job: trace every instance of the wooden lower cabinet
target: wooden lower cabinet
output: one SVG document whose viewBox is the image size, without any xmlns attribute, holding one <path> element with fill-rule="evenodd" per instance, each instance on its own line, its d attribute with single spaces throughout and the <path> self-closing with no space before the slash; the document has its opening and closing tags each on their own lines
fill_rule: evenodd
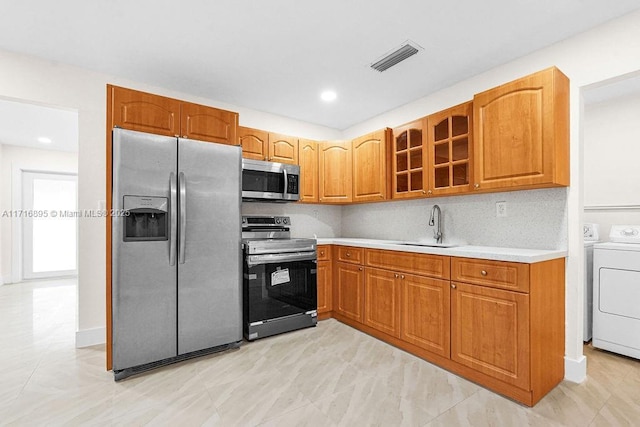
<svg viewBox="0 0 640 427">
<path fill-rule="evenodd" d="M 490 376 L 523 389 L 528 389 L 530 385 L 529 295 L 522 293 L 460 283 L 453 283 L 451 297 L 451 357 L 454 361 Z"/>
<path fill-rule="evenodd" d="M 564 258 L 530 264 L 442 256 L 338 246 L 334 249 L 333 290 L 333 316 L 345 323 L 526 405 L 532 406 L 564 379 L 564 352 L 565 262 Z M 411 271 L 416 264 L 421 272 L 428 264 L 431 277 Z M 364 266 L 353 261 L 363 259 Z"/>
<path fill-rule="evenodd" d="M 363 323 L 364 318 L 363 314 L 364 274 L 364 268 L 360 265 L 342 262 L 337 262 L 334 274 L 334 311 L 341 315 L 358 322 Z"/>
<path fill-rule="evenodd" d="M 450 354 L 450 281 L 406 274 L 402 279 L 401 284 L 401 339 L 438 355 L 448 358 Z"/>
<path fill-rule="evenodd" d="M 317 249 L 317 310 L 319 321 L 329 317 L 333 307 L 332 294 L 332 278 L 331 247 L 326 245 L 319 245 Z"/>
<path fill-rule="evenodd" d="M 372 268 L 366 268 L 364 280 L 364 324 L 393 336 L 400 337 L 400 274 L 385 270 Z"/>
</svg>

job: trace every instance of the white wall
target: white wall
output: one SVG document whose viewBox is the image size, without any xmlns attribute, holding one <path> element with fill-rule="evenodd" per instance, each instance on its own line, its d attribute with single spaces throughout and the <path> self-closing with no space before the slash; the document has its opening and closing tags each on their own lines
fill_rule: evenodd
<svg viewBox="0 0 640 427">
<path fill-rule="evenodd" d="M 78 169 L 78 158 L 77 153 L 36 149 L 9 145 L 1 145 L 2 156 L 0 158 L 0 212 L 19 209 L 12 204 L 13 192 L 17 184 L 13 182 L 15 170 L 49 171 L 77 173 Z M 3 283 L 13 283 L 12 276 L 19 274 L 11 269 L 15 255 L 12 250 L 14 241 L 20 237 L 13 234 L 13 220 L 9 217 L 1 216 L 0 221 L 0 243 L 2 256 L 0 268 Z M 17 188 L 21 188 L 18 182 Z"/>
<path fill-rule="evenodd" d="M 640 97 L 637 93 L 611 99 L 604 102 L 585 105 L 584 116 L 584 221 L 600 224 L 600 240 L 608 240 L 611 224 L 640 225 Z"/>
</svg>

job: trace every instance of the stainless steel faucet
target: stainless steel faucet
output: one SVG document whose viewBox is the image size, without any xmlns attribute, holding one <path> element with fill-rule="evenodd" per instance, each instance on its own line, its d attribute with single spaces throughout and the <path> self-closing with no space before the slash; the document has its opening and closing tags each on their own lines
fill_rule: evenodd
<svg viewBox="0 0 640 427">
<path fill-rule="evenodd" d="M 436 241 L 436 243 L 442 243 L 442 237 L 443 239 L 442 230 L 442 215 L 440 207 L 437 204 L 432 207 L 429 223 L 430 227 L 435 225 L 435 213 L 437 210 L 437 226 L 434 230 L 434 238 Z"/>
</svg>

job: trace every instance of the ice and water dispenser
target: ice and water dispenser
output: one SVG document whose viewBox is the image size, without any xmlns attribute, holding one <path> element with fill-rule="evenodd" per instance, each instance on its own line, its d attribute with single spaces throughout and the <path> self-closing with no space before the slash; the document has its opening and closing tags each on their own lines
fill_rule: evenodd
<svg viewBox="0 0 640 427">
<path fill-rule="evenodd" d="M 124 241 L 153 241 L 168 240 L 168 227 L 169 221 L 168 214 L 168 198 L 164 197 L 136 196 L 124 196 L 124 211 L 126 211 L 124 233 Z"/>
</svg>

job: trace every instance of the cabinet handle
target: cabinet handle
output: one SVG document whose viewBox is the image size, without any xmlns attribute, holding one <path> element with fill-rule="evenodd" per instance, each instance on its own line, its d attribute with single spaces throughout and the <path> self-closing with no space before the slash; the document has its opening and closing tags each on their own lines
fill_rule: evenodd
<svg viewBox="0 0 640 427">
<path fill-rule="evenodd" d="M 323 256 L 324 256 L 324 251 L 320 251 L 320 255 Z"/>
<path fill-rule="evenodd" d="M 346 257 L 350 257 L 351 256 L 350 253 L 346 253 Z"/>
<path fill-rule="evenodd" d="M 456 289 L 456 285 L 455 284 L 451 284 L 451 288 L 454 289 Z"/>
<path fill-rule="evenodd" d="M 432 195 L 432 190 L 428 190 L 427 194 L 430 195 Z"/>
<path fill-rule="evenodd" d="M 423 189 L 422 194 L 426 194 L 426 190 L 425 192 Z"/>
<path fill-rule="evenodd" d="M 397 274 L 398 273 L 394 274 L 395 278 L 398 278 L 400 276 Z"/>
<path fill-rule="evenodd" d="M 488 273 L 486 272 L 488 271 L 482 270 L 481 273 L 482 276 L 487 276 Z"/>
<path fill-rule="evenodd" d="M 361 271 L 364 269 L 361 267 L 359 267 L 358 270 Z"/>
<path fill-rule="evenodd" d="M 401 275 L 401 279 L 404 279 L 406 277 L 403 275 Z"/>
<path fill-rule="evenodd" d="M 477 183 L 475 184 L 474 185 L 474 189 L 479 189 L 480 187 L 481 186 Z"/>
</svg>

